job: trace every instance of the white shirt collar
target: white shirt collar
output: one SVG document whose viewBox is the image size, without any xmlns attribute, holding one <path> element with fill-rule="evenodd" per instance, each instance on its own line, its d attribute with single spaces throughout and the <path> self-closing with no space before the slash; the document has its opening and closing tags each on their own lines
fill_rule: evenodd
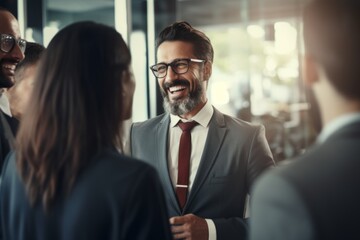
<svg viewBox="0 0 360 240">
<path fill-rule="evenodd" d="M 179 121 L 181 120 L 184 122 L 190 121 L 194 121 L 198 122 L 201 126 L 206 127 L 207 127 L 209 123 L 214 112 L 214 110 L 212 106 L 209 101 L 207 101 L 203 108 L 194 116 L 191 119 L 187 120 L 181 118 L 177 115 L 170 114 L 170 119 L 171 119 L 170 123 L 170 127 L 172 127 L 176 126 Z"/>
<path fill-rule="evenodd" d="M 327 139 L 335 132 L 339 129 L 354 122 L 360 121 L 360 112 L 356 112 L 358 113 L 354 113 L 348 114 L 338 117 L 330 122 L 325 126 L 324 127 L 321 132 L 317 139 L 317 143 L 322 143 Z"/>
<path fill-rule="evenodd" d="M 10 106 L 8 98 L 3 92 L 3 90 L 0 94 L 0 109 L 6 114 L 11 117 L 12 115 L 10 110 Z"/>
</svg>

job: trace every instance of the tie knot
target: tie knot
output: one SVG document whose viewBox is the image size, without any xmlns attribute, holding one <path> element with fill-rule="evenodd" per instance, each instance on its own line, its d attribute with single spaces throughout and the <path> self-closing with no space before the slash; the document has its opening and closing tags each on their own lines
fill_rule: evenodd
<svg viewBox="0 0 360 240">
<path fill-rule="evenodd" d="M 178 125 L 184 133 L 184 131 L 191 131 L 193 127 L 195 127 L 198 123 L 196 121 L 186 122 L 179 121 Z"/>
</svg>

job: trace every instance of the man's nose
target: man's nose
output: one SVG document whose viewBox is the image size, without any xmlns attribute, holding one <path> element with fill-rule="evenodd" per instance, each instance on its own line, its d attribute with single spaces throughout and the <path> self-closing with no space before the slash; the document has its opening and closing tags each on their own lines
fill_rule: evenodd
<svg viewBox="0 0 360 240">
<path fill-rule="evenodd" d="M 17 61 L 21 61 L 23 60 L 25 56 L 23 52 L 21 50 L 18 44 L 16 42 L 15 45 L 11 52 L 10 51 L 10 55 L 13 59 L 14 57 Z"/>
<path fill-rule="evenodd" d="M 167 69 L 167 73 L 165 79 L 165 81 L 171 81 L 178 78 L 178 74 L 173 70 L 171 66 L 168 66 Z"/>
</svg>

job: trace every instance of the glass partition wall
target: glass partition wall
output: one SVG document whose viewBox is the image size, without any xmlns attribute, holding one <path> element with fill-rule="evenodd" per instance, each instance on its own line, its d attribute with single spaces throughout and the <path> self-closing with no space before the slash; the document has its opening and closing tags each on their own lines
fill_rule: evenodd
<svg viewBox="0 0 360 240">
<path fill-rule="evenodd" d="M 148 99 L 147 95 L 148 89 L 147 84 L 148 80 L 147 75 L 146 34 L 143 25 L 146 21 L 146 14 L 135 12 L 131 9 L 142 10 L 136 6 L 135 1 L 125 0 L 48 0 L 44 2 L 46 15 L 45 22 L 45 26 L 43 31 L 44 37 L 44 44 L 46 45 L 57 31 L 67 25 L 76 21 L 89 20 L 115 27 L 122 35 L 125 40 L 128 44 L 131 50 L 133 59 L 132 64 L 137 85 L 134 100 L 133 120 L 138 121 L 148 119 Z"/>
<path fill-rule="evenodd" d="M 58 30 L 73 22 L 81 20 L 91 20 L 113 26 L 126 38 L 132 52 L 134 73 L 136 78 L 136 85 L 133 121 L 141 121 L 163 112 L 162 99 L 159 93 L 156 79 L 149 73 L 148 66 L 156 62 L 154 44 L 156 35 L 166 26 L 177 20 L 185 20 L 208 35 L 212 42 L 215 53 L 212 76 L 209 81 L 208 92 L 209 99 L 216 108 L 225 113 L 249 121 L 265 125 L 268 140 L 277 161 L 293 157 L 303 152 L 314 140 L 320 127 L 316 106 L 311 92 L 304 88 L 301 78 L 301 55 L 303 51 L 301 32 L 301 12 L 306 0 L 150 0 L 34 0 L 34 4 L 26 5 L 26 0 L 17 0 L 25 9 L 25 30 L 27 39 L 47 44 Z"/>
<path fill-rule="evenodd" d="M 314 124 L 314 120 L 318 121 L 317 113 L 314 104 L 309 101 L 309 91 L 303 86 L 301 78 L 301 55 L 303 51 L 301 31 L 301 11 L 306 1 L 302 0 L 210 0 L 206 1 L 196 0 L 176 0 L 176 20 L 185 20 L 206 33 L 212 41 L 215 53 L 212 76 L 209 82 L 208 93 L 209 99 L 215 107 L 227 114 L 238 117 L 247 121 L 265 124 L 267 137 L 275 159 L 279 161 L 290 158 L 302 153 L 315 139 L 318 129 Z"/>
</svg>

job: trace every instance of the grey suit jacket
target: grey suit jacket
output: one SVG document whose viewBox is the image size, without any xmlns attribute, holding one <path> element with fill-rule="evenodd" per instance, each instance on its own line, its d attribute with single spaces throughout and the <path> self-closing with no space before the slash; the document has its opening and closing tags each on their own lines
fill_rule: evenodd
<svg viewBox="0 0 360 240">
<path fill-rule="evenodd" d="M 329 240 L 335 239 L 344 240 L 360 239 L 359 222 L 360 210 L 360 122 L 343 127 L 333 134 L 322 144 L 314 147 L 301 157 L 264 175 L 256 184 L 251 205 L 250 236 L 251 240 Z"/>
<path fill-rule="evenodd" d="M 200 217 L 211 219 L 215 222 L 218 239 L 244 239 L 247 232 L 247 225 L 244 216 L 247 196 L 250 188 L 254 181 L 265 169 L 274 164 L 271 152 L 265 138 L 264 127 L 254 125 L 232 117 L 224 115 L 215 109 L 214 113 L 210 122 L 208 135 L 198 171 L 186 204 L 183 211 L 180 210 L 168 171 L 168 135 L 170 118 L 167 113 L 141 123 L 134 123 L 131 130 L 131 150 L 133 156 L 151 164 L 158 170 L 165 192 L 170 217 L 192 213 Z"/>
</svg>

